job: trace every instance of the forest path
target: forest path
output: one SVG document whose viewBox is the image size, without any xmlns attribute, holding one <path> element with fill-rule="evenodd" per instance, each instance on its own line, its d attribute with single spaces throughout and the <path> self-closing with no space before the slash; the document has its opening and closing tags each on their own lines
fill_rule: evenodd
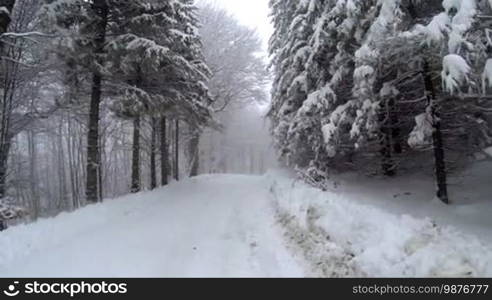
<svg viewBox="0 0 492 300">
<path fill-rule="evenodd" d="M 52 219 L 42 220 L 34 224 L 12 227 L 0 236 L 0 243 L 7 245 L 7 249 L 0 250 L 0 276 L 21 277 L 176 277 L 256 277 L 295 277 L 304 275 L 302 269 L 284 247 L 280 230 L 275 223 L 268 189 L 263 177 L 235 175 L 209 175 L 183 181 L 153 192 L 146 192 L 108 201 L 103 204 L 90 206 L 70 214 L 64 214 Z"/>
</svg>

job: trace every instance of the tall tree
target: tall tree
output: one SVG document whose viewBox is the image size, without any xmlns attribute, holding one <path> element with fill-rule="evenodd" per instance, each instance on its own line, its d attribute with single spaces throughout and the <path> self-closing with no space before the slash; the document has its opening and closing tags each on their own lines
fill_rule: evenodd
<svg viewBox="0 0 492 300">
<path fill-rule="evenodd" d="M 91 74 L 89 107 L 88 112 L 86 179 L 86 201 L 92 203 L 102 200 L 99 183 L 101 170 L 99 136 L 100 109 L 102 98 L 104 67 L 106 63 L 106 45 L 108 33 L 108 27 L 112 5 L 107 1 L 90 1 L 76 0 L 72 1 L 54 0 L 45 0 L 45 4 L 42 9 L 40 15 L 45 25 L 46 31 L 60 33 L 59 44 L 59 54 L 72 69 L 71 77 L 77 77 L 82 68 L 86 72 Z"/>
<path fill-rule="evenodd" d="M 86 201 L 91 202 L 103 201 L 100 198 L 101 193 L 100 189 L 102 188 L 99 184 L 99 179 L 101 175 L 101 169 L 99 135 L 100 108 L 102 93 L 102 85 L 103 75 L 100 68 L 104 63 L 102 55 L 104 54 L 107 31 L 109 12 L 108 2 L 104 1 L 96 1 L 90 5 L 95 15 L 94 28 L 89 29 L 90 34 L 94 35 L 93 46 L 93 52 L 95 55 L 95 68 L 92 74 L 92 87 L 89 111 L 89 117 L 87 141 L 87 160 Z"/>
</svg>

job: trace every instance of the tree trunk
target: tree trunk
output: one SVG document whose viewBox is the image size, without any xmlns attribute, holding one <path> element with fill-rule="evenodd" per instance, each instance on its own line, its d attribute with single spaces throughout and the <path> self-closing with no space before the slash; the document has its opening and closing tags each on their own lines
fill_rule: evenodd
<svg viewBox="0 0 492 300">
<path fill-rule="evenodd" d="M 2 133 L 0 149 L 0 199 L 4 197 L 6 192 L 6 187 L 7 167 L 8 155 L 10 148 L 10 141 L 8 135 L 8 128 L 4 128 L 2 128 Z M 11 13 L 15 4 L 15 0 L 0 0 L 0 7 L 5 7 L 7 10 L 0 10 L 0 35 L 4 34 L 7 31 L 11 21 Z M 0 40 L 0 61 L 3 65 L 2 59 L 4 55 L 3 50 L 4 43 Z M 4 74 L 5 69 L 2 67 L 0 78 L 0 82 L 4 83 L 6 74 Z M 2 221 L 0 221 L 0 231 L 5 229 L 4 225 Z M 5 115 L 9 112 L 3 111 L 3 118 L 5 121 Z M 3 127 L 5 127 L 6 122 L 2 122 Z M 3 87 L 4 90 L 7 87 Z M 5 101 L 5 95 L 4 97 L 4 103 Z"/>
<path fill-rule="evenodd" d="M 99 144 L 98 142 L 99 148 L 98 167 L 97 171 L 98 177 L 98 197 L 100 201 L 103 201 L 103 156 L 105 147 L 104 138 L 105 136 L 104 131 L 103 133 L 99 135 Z"/>
<path fill-rule="evenodd" d="M 200 135 L 198 131 L 196 130 L 192 130 L 192 137 L 190 138 L 189 145 L 189 149 L 190 177 L 194 177 L 198 176 L 199 170 L 199 151 Z"/>
<path fill-rule="evenodd" d="M 151 136 L 150 157 L 150 189 L 153 190 L 157 187 L 156 168 L 156 152 L 157 145 L 156 147 L 157 133 L 157 121 L 153 116 L 151 119 Z"/>
<path fill-rule="evenodd" d="M 385 104 L 384 111 L 380 113 L 381 133 L 381 148 L 380 152 L 382 157 L 382 168 L 384 176 L 392 177 L 396 175 L 396 167 L 395 160 L 393 154 L 394 147 L 393 146 L 393 136 L 394 132 L 393 123 L 392 121 L 393 119 L 394 99 L 392 95 L 390 99 L 386 99 Z"/>
<path fill-rule="evenodd" d="M 449 204 L 449 201 L 447 187 L 447 178 L 444 148 L 441 127 L 441 121 L 436 102 L 436 94 L 433 81 L 432 80 L 429 63 L 426 61 L 424 64 L 424 75 L 425 89 L 427 93 L 428 104 L 431 108 L 431 111 L 433 123 L 433 145 L 435 164 L 435 177 L 437 188 L 437 196 L 444 204 Z"/>
<path fill-rule="evenodd" d="M 99 121 L 100 107 L 102 91 L 102 76 L 98 70 L 93 72 L 92 88 L 89 117 L 89 130 L 87 140 L 87 152 L 86 197 L 87 202 L 93 203 L 98 202 L 100 193 L 98 190 L 100 156 L 99 153 Z M 97 57 L 96 60 L 101 66 L 102 62 L 101 54 L 104 52 L 104 44 L 105 44 L 109 10 L 106 1 L 95 1 L 93 5 L 92 5 L 99 18 L 97 26 L 97 31 L 95 37 L 95 53 Z"/>
<path fill-rule="evenodd" d="M 132 159 L 132 174 L 131 193 L 135 193 L 140 192 L 141 188 L 140 181 L 140 118 L 138 117 L 134 119 L 133 134 L 133 145 L 132 150 L 133 148 Z"/>
<path fill-rule="evenodd" d="M 169 168 L 169 153 L 167 139 L 167 121 L 165 117 L 162 117 L 160 121 L 160 144 L 161 166 L 161 185 L 164 186 L 168 184 Z"/>
<path fill-rule="evenodd" d="M 390 121 L 391 127 L 392 143 L 392 147 L 395 154 L 402 154 L 403 150 L 402 145 L 401 135 L 400 122 L 399 114 L 397 106 L 397 99 L 393 98 L 390 102 Z"/>
<path fill-rule="evenodd" d="M 176 181 L 179 181 L 179 121 L 177 118 L 175 121 L 175 134 L 174 139 L 175 137 L 174 145 L 175 143 L 174 152 L 175 150 L 174 167 L 174 177 Z"/>
<path fill-rule="evenodd" d="M 32 220 L 37 220 L 39 216 L 40 202 L 37 185 L 38 180 L 37 179 L 37 169 L 36 171 L 37 163 L 36 138 L 36 133 L 31 129 L 27 131 L 28 143 L 29 167 L 29 185 L 31 196 Z"/>
<path fill-rule="evenodd" d="M 3 142 L 0 146 L 0 199 L 6 196 L 6 188 L 7 170 L 8 156 L 10 148 L 10 144 L 11 144 L 10 140 L 8 140 Z"/>
<path fill-rule="evenodd" d="M 68 158 L 69 169 L 72 203 L 72 209 L 78 209 L 78 199 L 77 186 L 78 184 L 76 178 L 77 171 L 75 165 L 75 159 L 73 143 L 73 139 L 74 139 L 73 135 L 75 134 L 72 130 L 71 117 L 69 113 L 67 116 L 67 132 L 66 143 Z"/>
</svg>

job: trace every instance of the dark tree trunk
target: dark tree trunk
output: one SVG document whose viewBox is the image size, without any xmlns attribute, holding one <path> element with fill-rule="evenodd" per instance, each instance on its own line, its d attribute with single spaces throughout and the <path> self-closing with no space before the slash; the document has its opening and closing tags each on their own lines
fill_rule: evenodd
<svg viewBox="0 0 492 300">
<path fill-rule="evenodd" d="M 9 151 L 10 149 L 10 140 L 8 136 L 8 125 L 7 128 L 2 128 L 2 133 L 0 149 L 0 199 L 5 197 L 6 189 L 7 165 Z M 7 11 L 3 10 L 0 11 L 0 35 L 4 34 L 7 31 L 11 21 L 11 15 L 12 11 L 15 4 L 15 0 L 0 0 L 0 7 L 5 7 Z M 4 64 L 1 58 L 4 56 L 4 43 L 0 40 L 0 63 Z M 0 220 L 0 231 L 6 230 L 6 224 L 5 226 L 4 221 Z M 4 83 L 6 74 L 3 73 L 4 69 L 0 74 L 0 82 Z M 4 121 L 3 123 L 4 127 L 6 125 Z M 5 110 L 2 114 L 6 114 Z"/>
<path fill-rule="evenodd" d="M 93 72 L 92 88 L 89 117 L 89 128 L 87 140 L 87 165 L 86 198 L 87 202 L 93 203 L 98 202 L 100 193 L 102 194 L 98 189 L 99 174 L 100 166 L 99 131 L 100 107 L 102 91 L 102 75 L 97 71 Z M 109 10 L 106 1 L 95 1 L 93 7 L 99 18 L 97 27 L 97 31 L 95 34 L 95 52 L 98 64 L 102 64 L 102 60 L 101 55 L 104 51 Z"/>
<path fill-rule="evenodd" d="M 380 121 L 382 122 L 381 133 L 381 147 L 380 151 L 381 155 L 381 165 L 384 176 L 394 176 L 395 174 L 394 161 L 392 156 L 391 137 L 391 131 L 389 127 L 388 121 L 388 115 L 384 112 L 381 116 Z"/>
<path fill-rule="evenodd" d="M 7 136 L 7 141 L 4 141 L 0 147 L 0 199 L 4 198 L 6 195 L 6 186 L 7 168 L 8 156 L 11 144 L 9 139 Z M 0 220 L 0 231 L 4 231 L 7 227 L 3 220 Z"/>
<path fill-rule="evenodd" d="M 7 117 L 8 112 L 4 108 L 2 119 L 2 131 L 0 143 L 0 199 L 4 197 L 6 192 L 6 186 L 7 168 L 8 156 L 10 148 L 10 142 L 8 130 L 8 122 L 5 121 Z M 5 7 L 7 11 L 3 10 L 0 10 L 0 35 L 4 34 L 7 31 L 11 21 L 11 15 L 12 11 L 15 4 L 15 0 L 0 0 L 0 7 Z M 6 74 L 2 73 L 6 70 L 2 68 L 0 76 L 0 81 L 2 84 L 2 88 L 6 89 L 3 85 Z M 3 48 L 4 44 L 0 39 L 0 61 L 3 60 L 4 52 Z M 0 224 L 2 227 L 0 230 L 3 230 L 3 224 Z M 4 95 L 4 103 L 6 97 Z"/>
<path fill-rule="evenodd" d="M 132 151 L 133 149 L 132 158 L 132 172 L 131 189 L 131 193 L 135 193 L 140 192 L 141 188 L 140 181 L 140 118 L 138 117 L 134 119 L 133 134 L 133 144 Z"/>
<path fill-rule="evenodd" d="M 436 101 L 436 93 L 432 79 L 429 63 L 426 61 L 424 64 L 424 75 L 425 89 L 427 93 L 428 104 L 431 108 L 431 111 L 433 123 L 433 145 L 435 164 L 435 177 L 437 188 L 437 197 L 446 204 L 449 204 L 449 201 L 447 187 L 447 178 L 443 140 L 441 128 L 441 121 Z"/>
<path fill-rule="evenodd" d="M 392 136 L 393 150 L 395 154 L 402 154 L 403 151 L 401 137 L 401 133 L 399 115 L 397 105 L 397 101 L 396 99 L 392 99 L 390 103 L 390 109 L 391 111 L 390 120 L 392 131 Z"/>
<path fill-rule="evenodd" d="M 192 136 L 190 139 L 189 145 L 190 173 L 190 177 L 193 177 L 198 176 L 199 168 L 199 149 L 200 135 L 198 131 L 192 131 Z"/>
<path fill-rule="evenodd" d="M 386 101 L 385 111 L 380 114 L 381 132 L 381 148 L 380 152 L 382 157 L 382 166 L 383 174 L 390 177 L 395 176 L 397 169 L 394 154 L 396 152 L 397 148 L 401 148 L 401 146 L 397 140 L 395 140 L 395 135 L 397 138 L 399 134 L 395 133 L 398 129 L 398 118 L 395 111 L 395 100 L 393 96 Z"/>
<path fill-rule="evenodd" d="M 98 164 L 97 172 L 98 176 L 98 195 L 99 201 L 103 201 L 103 188 L 102 190 L 103 182 L 103 171 L 102 158 L 104 150 L 104 144 L 101 135 L 99 139 Z"/>
<path fill-rule="evenodd" d="M 0 199 L 5 197 L 6 193 L 6 189 L 7 169 L 8 157 L 11 143 L 9 138 L 7 136 L 6 138 L 7 140 L 2 142 L 0 146 Z"/>
<path fill-rule="evenodd" d="M 175 132 L 174 139 L 175 137 L 174 146 L 175 146 L 174 149 L 175 153 L 173 154 L 175 155 L 174 160 L 174 177 L 176 181 L 179 181 L 179 121 L 177 118 L 175 121 Z"/>
<path fill-rule="evenodd" d="M 157 148 L 156 144 L 157 136 L 157 121 L 153 116 L 151 119 L 151 136 L 150 157 L 150 189 L 152 190 L 156 188 L 157 187 L 156 168 L 156 156 Z"/>
<path fill-rule="evenodd" d="M 169 168 L 169 155 L 167 139 L 167 121 L 165 117 L 162 117 L 160 121 L 160 144 L 161 166 L 161 185 L 164 186 L 168 184 Z"/>
</svg>

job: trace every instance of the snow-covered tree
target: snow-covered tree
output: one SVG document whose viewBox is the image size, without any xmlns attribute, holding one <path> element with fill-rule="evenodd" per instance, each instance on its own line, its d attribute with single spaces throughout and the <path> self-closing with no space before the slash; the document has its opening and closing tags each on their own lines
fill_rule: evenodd
<svg viewBox="0 0 492 300">
<path fill-rule="evenodd" d="M 271 1 L 275 32 L 270 45 L 275 76 L 271 114 L 274 137 L 283 157 L 288 164 L 325 172 L 330 168 L 345 167 L 376 170 L 375 157 L 379 157 L 379 167 L 384 175 L 394 176 L 399 166 L 410 167 L 419 150 L 432 148 L 440 197 L 446 203 L 446 172 L 466 162 L 466 157 L 490 143 L 490 120 L 483 115 L 488 111 L 487 96 L 480 95 L 489 88 L 490 31 L 486 29 L 490 3 L 476 0 L 445 0 L 423 1 L 406 0 L 370 1 L 348 0 L 344 1 Z M 449 147 L 453 148 L 447 160 L 444 154 Z M 446 166 L 445 161 L 454 161 L 450 167 Z"/>
<path fill-rule="evenodd" d="M 313 52 L 313 47 L 310 43 L 310 39 L 315 33 L 315 26 L 322 11 L 324 4 L 332 1 L 271 1 L 270 3 L 275 30 L 270 42 L 270 53 L 272 57 L 272 63 L 274 74 L 274 80 L 272 92 L 272 107 L 270 113 L 273 123 L 273 134 L 278 148 L 285 163 L 294 166 L 306 166 L 316 157 L 316 145 L 312 145 L 308 139 L 319 137 L 320 120 L 313 118 L 312 114 L 318 117 L 317 110 L 324 109 L 325 101 L 317 102 L 319 98 L 324 97 L 328 94 L 332 94 L 330 90 L 325 89 L 320 97 L 316 94 L 310 95 L 317 83 L 318 79 L 317 74 L 308 74 L 309 60 Z M 306 103 L 305 101 L 309 94 L 310 100 Z"/>
</svg>

